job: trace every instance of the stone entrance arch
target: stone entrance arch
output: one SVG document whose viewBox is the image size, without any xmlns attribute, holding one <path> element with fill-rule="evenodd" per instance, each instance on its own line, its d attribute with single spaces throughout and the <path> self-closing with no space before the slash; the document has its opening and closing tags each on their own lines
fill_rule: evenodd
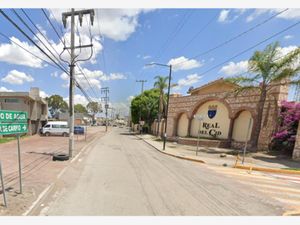
<svg viewBox="0 0 300 225">
<path fill-rule="evenodd" d="M 232 138 L 233 141 L 242 142 L 249 141 L 251 138 L 252 131 L 253 125 L 253 119 L 250 111 L 246 110 L 244 110 L 239 112 L 235 120 L 234 121 L 233 129 Z M 248 137 L 247 134 L 249 125 L 250 117 L 252 120 L 252 122 L 250 127 Z"/>
<path fill-rule="evenodd" d="M 188 136 L 188 129 L 189 123 L 189 119 L 186 113 L 182 113 L 179 117 L 177 123 L 177 136 L 181 137 L 185 137 Z"/>
<path fill-rule="evenodd" d="M 229 134 L 230 126 L 230 110 L 223 102 L 216 100 L 209 100 L 200 105 L 198 109 L 194 110 L 194 114 L 200 114 L 206 116 L 202 123 L 200 129 L 200 137 L 203 137 L 217 139 L 227 139 Z M 190 136 L 197 137 L 199 128 L 199 121 L 193 118 L 191 124 Z M 210 110 L 210 117 L 207 115 Z"/>
</svg>

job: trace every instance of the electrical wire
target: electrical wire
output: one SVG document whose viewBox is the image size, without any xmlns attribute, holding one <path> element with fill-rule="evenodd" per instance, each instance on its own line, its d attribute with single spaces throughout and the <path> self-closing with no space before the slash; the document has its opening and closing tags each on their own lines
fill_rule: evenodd
<svg viewBox="0 0 300 225">
<path fill-rule="evenodd" d="M 226 60 L 221 63 L 218 64 L 212 67 L 204 72 L 199 74 L 199 75 L 203 75 L 224 64 L 232 60 L 233 59 L 237 58 L 238 56 L 242 55 L 250 50 L 251 50 L 260 45 L 281 34 L 291 29 L 300 24 L 300 21 L 299 21 L 295 23 L 278 32 L 277 32 L 269 37 L 263 40 L 248 48 L 238 53 Z"/>
<path fill-rule="evenodd" d="M 285 12 L 290 9 L 287 8 L 275 14 L 259 23 L 242 32 L 235 36 L 219 44 L 214 47 L 207 50 L 192 57 L 188 59 L 183 61 L 176 64 L 171 65 L 173 66 L 177 66 L 185 63 L 192 59 L 194 59 L 199 58 L 199 57 L 207 54 L 230 43 L 231 42 L 252 31 L 261 26 Z"/>
</svg>

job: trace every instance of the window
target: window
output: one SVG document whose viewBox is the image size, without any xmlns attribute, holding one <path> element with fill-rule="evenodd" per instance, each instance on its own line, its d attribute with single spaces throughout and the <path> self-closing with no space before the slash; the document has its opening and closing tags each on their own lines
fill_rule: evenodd
<svg viewBox="0 0 300 225">
<path fill-rule="evenodd" d="M 19 103 L 19 99 L 13 98 L 9 98 L 4 100 L 6 101 L 4 102 L 11 103 Z"/>
<path fill-rule="evenodd" d="M 62 125 L 59 127 L 64 128 L 68 128 L 68 126 L 66 125 Z"/>
<path fill-rule="evenodd" d="M 43 127 L 45 128 L 50 128 L 51 125 L 47 125 L 45 126 Z"/>
<path fill-rule="evenodd" d="M 53 124 L 52 127 L 53 128 L 60 128 L 60 125 Z"/>
</svg>

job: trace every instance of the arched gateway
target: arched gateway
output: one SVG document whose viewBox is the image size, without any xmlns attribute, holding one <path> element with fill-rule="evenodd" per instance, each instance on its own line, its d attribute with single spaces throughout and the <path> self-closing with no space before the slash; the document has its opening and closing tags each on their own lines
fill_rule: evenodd
<svg viewBox="0 0 300 225">
<path fill-rule="evenodd" d="M 204 140 L 218 140 L 226 142 L 226 147 L 231 147 L 242 148 L 246 139 L 251 147 L 253 135 L 253 130 L 257 127 L 256 110 L 259 99 L 259 94 L 256 90 L 252 90 L 235 95 L 233 92 L 238 86 L 226 82 L 221 78 L 200 87 L 190 90 L 189 95 L 185 96 L 178 94 L 170 95 L 168 114 L 167 135 L 168 139 L 173 140 L 185 139 L 185 144 L 189 144 L 189 140 L 194 140 L 190 143 L 194 144 L 200 130 L 200 137 Z M 276 127 L 277 117 L 281 99 L 286 101 L 288 94 L 288 86 L 276 84 L 269 90 L 265 104 L 265 108 L 259 140 L 259 149 L 267 149 L 268 144 Z M 199 114 L 206 116 L 199 128 L 199 121 L 195 120 L 193 115 L 200 115 Z M 250 117 L 253 122 L 248 130 Z M 246 131 L 249 130 L 248 137 Z"/>
</svg>

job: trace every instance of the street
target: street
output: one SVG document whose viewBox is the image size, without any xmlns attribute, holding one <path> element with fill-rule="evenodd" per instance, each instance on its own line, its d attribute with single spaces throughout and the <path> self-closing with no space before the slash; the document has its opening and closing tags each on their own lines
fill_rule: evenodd
<svg viewBox="0 0 300 225">
<path fill-rule="evenodd" d="M 220 215 L 282 215 L 286 209 L 280 202 L 267 196 L 248 185 L 240 183 L 229 177 L 216 172 L 204 164 L 195 163 L 171 157 L 160 153 L 137 137 L 128 133 L 126 129 L 114 128 L 111 132 L 96 141 L 91 148 L 79 157 L 75 161 L 64 173 L 57 184 L 30 214 L 35 215 L 95 215 L 117 215 L 121 216 L 154 215 L 163 215 L 167 216 L 178 215 L 205 215 L 209 216 Z"/>
</svg>

